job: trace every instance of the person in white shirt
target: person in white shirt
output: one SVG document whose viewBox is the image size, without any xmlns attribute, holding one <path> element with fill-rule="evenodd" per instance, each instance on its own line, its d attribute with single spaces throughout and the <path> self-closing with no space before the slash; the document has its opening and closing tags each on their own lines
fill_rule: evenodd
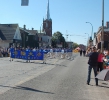
<svg viewBox="0 0 109 100">
<path fill-rule="evenodd" d="M 51 47 L 50 52 L 53 53 L 53 49 Z"/>
<path fill-rule="evenodd" d="M 57 48 L 55 48 L 55 58 L 57 58 Z"/>
<path fill-rule="evenodd" d="M 105 56 L 108 54 L 108 50 L 104 50 L 104 52 L 103 52 Z"/>
<path fill-rule="evenodd" d="M 61 58 L 64 59 L 64 49 L 62 49 L 61 52 Z"/>
<path fill-rule="evenodd" d="M 33 51 L 36 51 L 36 48 L 34 48 Z"/>
<path fill-rule="evenodd" d="M 53 49 L 51 47 L 50 52 L 50 58 L 53 58 Z"/>
</svg>

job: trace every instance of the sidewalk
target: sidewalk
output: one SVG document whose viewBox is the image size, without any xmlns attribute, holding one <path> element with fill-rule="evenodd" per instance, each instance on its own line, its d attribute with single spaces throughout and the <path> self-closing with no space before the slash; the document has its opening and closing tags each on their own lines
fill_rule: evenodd
<svg viewBox="0 0 109 100">
<path fill-rule="evenodd" d="M 85 84 L 87 85 L 86 86 L 84 92 L 84 97 L 86 95 L 86 100 L 109 100 L 109 82 L 99 80 L 98 82 L 98 86 L 95 85 L 95 79 L 93 70 L 92 68 L 91 77 L 90 85 Z M 86 67 L 82 69 L 84 70 L 85 68 L 86 74 L 86 81 L 85 79 L 86 83 L 87 83 L 88 68 L 88 63 L 87 65 L 88 59 L 88 57 L 79 57 L 80 61 L 80 63 L 84 62 L 84 64 L 82 64 Z M 87 97 L 86 93 L 87 95 L 88 93 L 89 97 Z"/>
</svg>

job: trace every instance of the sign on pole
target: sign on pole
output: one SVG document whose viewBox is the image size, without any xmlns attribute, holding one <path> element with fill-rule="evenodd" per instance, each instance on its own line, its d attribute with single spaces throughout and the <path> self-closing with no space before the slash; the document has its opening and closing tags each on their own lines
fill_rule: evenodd
<svg viewBox="0 0 109 100">
<path fill-rule="evenodd" d="M 21 0 L 21 6 L 28 6 L 29 2 L 29 0 Z"/>
</svg>

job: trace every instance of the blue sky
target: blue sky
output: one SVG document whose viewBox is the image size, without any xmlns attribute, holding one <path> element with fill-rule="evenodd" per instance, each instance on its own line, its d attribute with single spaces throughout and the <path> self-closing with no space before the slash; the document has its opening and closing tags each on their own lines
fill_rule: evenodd
<svg viewBox="0 0 109 100">
<path fill-rule="evenodd" d="M 60 31 L 66 39 L 66 33 L 73 36 L 69 36 L 68 38 L 69 42 L 70 40 L 79 44 L 84 44 L 86 45 L 88 37 L 87 33 L 90 35 L 91 35 L 92 28 L 90 24 L 85 22 L 89 22 L 92 23 L 93 27 L 93 32 L 97 32 L 100 25 L 101 27 L 102 23 L 102 0 L 49 0 L 50 11 L 50 16 L 52 19 L 53 26 L 52 24 L 53 29 L 53 33 L 57 31 Z M 48 0 L 29 0 L 29 6 L 21 6 L 21 0 L 0 0 L 0 22 L 1 24 L 10 23 L 18 23 L 20 27 L 23 27 L 24 23 L 25 24 L 27 29 L 31 29 L 32 27 L 37 30 L 39 30 L 41 25 L 43 21 L 43 16 L 44 18 L 46 14 L 47 2 Z M 108 22 L 109 20 L 109 8 L 108 3 L 109 5 L 109 0 L 103 0 L 105 1 L 104 8 L 104 26 L 107 20 Z M 79 36 L 75 36 L 78 35 L 83 35 L 86 37 Z"/>
</svg>

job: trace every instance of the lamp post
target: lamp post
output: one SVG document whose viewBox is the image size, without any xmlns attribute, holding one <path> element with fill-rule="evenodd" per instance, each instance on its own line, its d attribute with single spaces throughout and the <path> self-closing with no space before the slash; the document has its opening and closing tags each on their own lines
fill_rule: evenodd
<svg viewBox="0 0 109 100">
<path fill-rule="evenodd" d="M 92 26 L 91 38 L 92 38 L 93 32 L 93 25 L 89 22 L 85 22 L 88 23 Z"/>
<path fill-rule="evenodd" d="M 104 41 L 104 0 L 102 0 L 102 26 L 101 39 L 101 50 L 103 53 Z"/>
</svg>

